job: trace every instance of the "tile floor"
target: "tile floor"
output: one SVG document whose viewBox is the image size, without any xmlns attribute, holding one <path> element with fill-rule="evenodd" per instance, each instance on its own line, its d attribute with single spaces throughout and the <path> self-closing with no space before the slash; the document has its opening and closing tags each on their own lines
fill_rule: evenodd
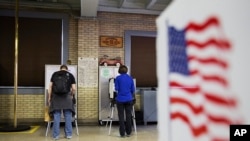
<svg viewBox="0 0 250 141">
<path fill-rule="evenodd" d="M 79 132 L 79 136 L 76 135 L 76 128 L 74 128 L 73 135 L 72 139 L 68 139 L 64 138 L 63 125 L 61 128 L 61 132 L 60 136 L 59 141 L 156 141 L 158 138 L 157 126 L 158 125 L 154 124 L 146 125 L 137 125 L 137 133 L 136 135 L 134 131 L 130 137 L 121 138 L 119 135 L 119 131 L 118 130 L 119 126 L 117 125 L 112 125 L 111 131 L 109 136 L 109 128 L 104 125 L 101 126 L 97 125 L 92 125 L 88 126 L 84 125 L 78 126 Z M 0 133 L 0 141 L 52 141 L 51 133 L 51 129 L 47 137 L 45 136 L 46 130 L 46 126 L 42 125 L 33 133 Z"/>
</svg>

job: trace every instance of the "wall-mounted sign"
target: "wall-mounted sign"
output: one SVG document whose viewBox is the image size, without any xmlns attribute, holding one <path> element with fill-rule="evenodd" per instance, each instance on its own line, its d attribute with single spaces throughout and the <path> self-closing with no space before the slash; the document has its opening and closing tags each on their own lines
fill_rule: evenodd
<svg viewBox="0 0 250 141">
<path fill-rule="evenodd" d="M 105 36 L 100 36 L 100 47 L 111 47 L 122 48 L 123 46 L 123 38 L 121 37 Z"/>
</svg>

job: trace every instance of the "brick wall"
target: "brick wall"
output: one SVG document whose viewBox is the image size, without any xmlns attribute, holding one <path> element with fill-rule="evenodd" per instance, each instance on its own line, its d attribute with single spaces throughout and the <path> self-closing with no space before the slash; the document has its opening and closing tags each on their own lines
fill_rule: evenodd
<svg viewBox="0 0 250 141">
<path fill-rule="evenodd" d="M 17 101 L 16 116 L 18 121 L 16 122 L 40 122 L 44 121 L 44 95 L 37 95 L 23 94 L 17 96 Z M 10 123 L 14 122 L 14 99 L 14 95 L 8 95 L 10 94 L 6 95 L 0 95 L 0 106 L 1 110 L 0 115 L 1 122 L 6 123 L 6 122 Z"/>
<path fill-rule="evenodd" d="M 69 40 L 68 38 L 69 42 L 69 59 L 71 62 L 71 64 L 77 64 L 78 52 L 77 53 L 78 47 L 78 20 L 76 19 L 72 19 L 72 17 L 69 23 Z"/>
<path fill-rule="evenodd" d="M 141 15 L 135 14 L 136 15 L 126 14 L 113 13 L 101 12 L 103 13 L 98 13 L 98 17 L 94 19 L 83 18 L 79 19 L 78 24 L 78 57 L 91 57 L 96 58 L 101 57 L 105 55 L 112 57 L 120 56 L 124 63 L 124 48 L 117 48 L 99 47 L 99 36 L 116 36 L 124 38 L 124 34 L 125 30 L 151 31 L 156 31 L 155 20 L 156 16 L 145 15 Z M 98 110 L 99 98 L 98 87 L 90 88 L 83 88 L 79 87 L 78 90 L 78 117 L 79 121 L 84 122 L 98 122 Z M 140 97 L 137 96 L 137 102 L 136 107 L 135 105 L 136 110 L 140 110 Z M 97 66 L 91 75 L 98 75 L 98 68 Z M 75 32 L 74 30 L 69 32 Z"/>
<path fill-rule="evenodd" d="M 156 31 L 155 20 L 157 16 L 134 14 L 125 14 L 117 13 L 99 12 L 97 18 L 78 18 L 70 17 L 69 28 L 69 59 L 72 65 L 78 65 L 78 57 L 89 57 L 96 58 L 101 57 L 105 55 L 112 57 L 120 56 L 124 63 L 124 48 L 104 48 L 99 46 L 99 36 L 115 36 L 124 37 L 124 32 L 127 30 L 150 31 Z M 96 87 L 78 87 L 78 123 L 98 123 L 98 107 L 99 101 L 98 86 Z M 19 122 L 44 122 L 44 95 L 33 94 L 35 95 L 21 94 L 23 95 L 18 95 L 18 104 L 17 117 Z M 11 121 L 14 117 L 14 99 L 13 95 L 8 95 L 0 94 L 0 122 Z M 138 111 L 140 107 L 140 97 L 137 96 L 137 102 L 135 107 Z M 98 66 L 92 71 L 91 75 L 98 76 Z"/>
</svg>

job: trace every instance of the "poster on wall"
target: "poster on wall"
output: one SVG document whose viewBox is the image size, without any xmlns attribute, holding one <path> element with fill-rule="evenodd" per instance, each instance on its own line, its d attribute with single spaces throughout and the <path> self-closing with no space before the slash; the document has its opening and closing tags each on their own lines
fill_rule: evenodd
<svg viewBox="0 0 250 141">
<path fill-rule="evenodd" d="M 250 106 L 248 100 L 250 99 L 248 82 L 250 78 L 249 75 L 250 68 L 246 61 L 250 59 L 247 53 L 250 49 L 245 47 L 250 45 L 249 41 L 246 37 L 250 37 L 250 31 L 248 27 L 250 23 L 250 16 L 246 14 L 250 12 L 249 8 L 246 7 L 250 2 L 246 1 L 237 2 L 232 0 L 211 1 L 207 0 L 176 0 L 171 3 L 157 19 L 157 26 L 158 30 L 157 41 L 157 72 L 159 85 L 157 97 L 159 134 L 159 140 L 163 141 L 167 140 L 172 141 L 200 141 L 229 140 L 230 134 L 230 124 L 249 124 L 250 115 L 249 110 Z"/>
<path fill-rule="evenodd" d="M 78 75 L 79 77 L 78 82 L 78 86 L 81 87 L 98 87 L 98 58 L 91 58 L 79 57 L 78 60 Z"/>
</svg>

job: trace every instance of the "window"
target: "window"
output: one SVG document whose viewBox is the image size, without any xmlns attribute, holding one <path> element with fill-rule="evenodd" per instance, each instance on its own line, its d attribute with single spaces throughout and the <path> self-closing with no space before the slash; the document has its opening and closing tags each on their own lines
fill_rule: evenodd
<svg viewBox="0 0 250 141">
<path fill-rule="evenodd" d="M 131 76 L 135 78 L 137 87 L 157 87 L 156 66 L 156 42 L 155 33 L 153 32 L 133 31 L 128 31 L 126 32 L 125 33 L 125 64 L 129 67 Z"/>
<path fill-rule="evenodd" d="M 44 86 L 44 69 L 45 64 L 60 64 L 61 60 L 61 36 L 62 32 L 61 30 L 62 24 L 61 20 L 55 19 L 46 19 L 24 18 L 19 18 L 19 22 L 18 55 L 18 86 Z M 2 25 L 0 28 L 0 63 L 1 67 L 0 72 L 0 86 L 14 86 L 14 62 L 15 54 L 14 56 L 15 48 L 15 18 L 11 17 L 1 16 L 0 19 L 0 25 Z"/>
<path fill-rule="evenodd" d="M 60 64 L 65 63 L 68 58 L 68 41 L 63 39 L 68 39 L 68 15 L 64 14 L 51 13 L 35 12 L 28 12 L 20 11 L 19 13 L 18 52 L 18 88 L 20 88 L 19 93 L 43 93 L 44 88 L 45 70 L 45 64 Z M 0 10 L 0 79 L 0 93 L 13 93 L 14 79 L 14 63 L 15 55 L 14 57 L 15 47 L 15 19 L 14 12 L 10 10 Z"/>
</svg>

